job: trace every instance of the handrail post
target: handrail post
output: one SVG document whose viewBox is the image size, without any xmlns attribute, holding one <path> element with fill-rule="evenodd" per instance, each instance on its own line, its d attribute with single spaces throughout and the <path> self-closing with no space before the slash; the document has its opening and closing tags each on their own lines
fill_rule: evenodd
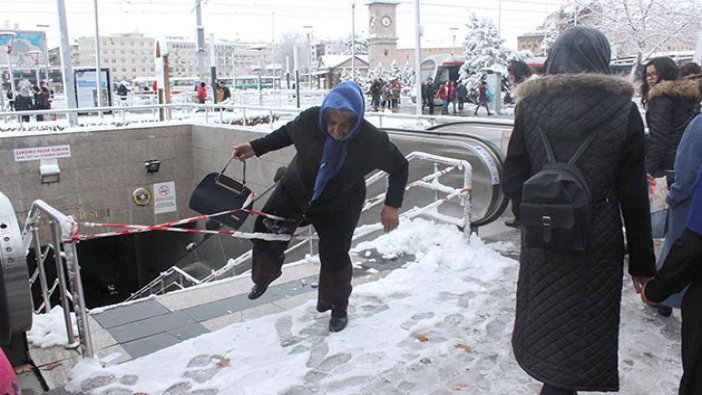
<svg viewBox="0 0 702 395">
<path fill-rule="evenodd" d="M 466 237 L 468 242 L 470 242 L 470 236 L 472 231 L 471 222 L 472 196 L 472 167 L 467 161 L 464 165 L 464 191 L 466 191 L 461 200 L 463 206 L 464 226 L 463 232 Z"/>
<path fill-rule="evenodd" d="M 44 312 L 49 313 L 51 309 L 50 300 L 45 270 L 44 265 L 44 261 L 39 238 L 39 232 L 38 228 L 35 223 L 30 226 L 30 231 L 32 232 L 36 259 L 37 263 L 37 268 L 39 272 L 39 278 L 42 297 L 44 304 Z"/>
<path fill-rule="evenodd" d="M 68 340 L 68 348 L 74 348 L 78 346 L 80 342 L 76 342 L 70 315 L 70 307 L 68 301 L 67 290 L 64 267 L 60 249 L 61 241 L 56 220 L 52 218 L 50 222 L 52 237 L 54 245 L 54 258 L 57 271 L 57 276 L 59 283 L 59 289 L 66 327 Z"/>
<path fill-rule="evenodd" d="M 77 322 L 82 341 L 79 343 L 81 347 L 81 353 L 84 358 L 92 358 L 94 355 L 91 336 L 88 323 L 87 314 L 87 308 L 85 305 L 85 298 L 80 273 L 80 266 L 77 259 L 77 251 L 74 243 L 64 243 L 66 260 L 72 289 L 73 300 L 75 308 Z"/>
</svg>

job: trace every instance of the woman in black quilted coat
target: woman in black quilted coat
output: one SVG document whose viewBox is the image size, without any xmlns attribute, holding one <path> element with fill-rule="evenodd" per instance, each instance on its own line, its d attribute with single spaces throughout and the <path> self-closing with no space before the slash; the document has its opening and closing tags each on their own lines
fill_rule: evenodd
<svg viewBox="0 0 702 395">
<path fill-rule="evenodd" d="M 700 99 L 700 74 L 695 74 L 681 79 L 661 81 L 653 86 L 648 93 L 646 109 L 646 120 L 649 130 L 649 134 L 646 146 L 646 172 L 653 177 L 661 177 L 665 175 L 667 170 L 673 171 L 676 152 L 682 136 L 687 126 L 699 111 Z M 647 65 L 647 72 L 651 67 Z"/>
<path fill-rule="evenodd" d="M 582 253 L 521 246 L 515 325 L 512 342 L 516 360 L 527 373 L 544 384 L 541 394 L 574 394 L 578 391 L 617 391 L 619 387 L 618 374 L 618 338 L 623 272 L 624 244 L 621 217 L 624 221 L 629 254 L 629 271 L 637 293 L 655 272 L 655 266 L 644 163 L 644 134 L 641 116 L 632 100 L 634 86 L 625 79 L 609 75 L 610 48 L 606 37 L 594 28 L 577 26 L 561 33 L 547 56 L 546 77 L 525 82 L 517 88 L 518 104 L 515 110 L 515 122 L 507 153 L 503 188 L 515 208 L 519 207 L 523 183 L 544 166 L 547 160 L 544 146 L 536 131 L 537 125 L 545 132 L 552 146 L 557 161 L 567 161 L 586 138 L 592 125 L 602 123 L 601 131 L 576 164 L 583 173 L 592 193 L 593 204 L 588 248 Z"/>
</svg>

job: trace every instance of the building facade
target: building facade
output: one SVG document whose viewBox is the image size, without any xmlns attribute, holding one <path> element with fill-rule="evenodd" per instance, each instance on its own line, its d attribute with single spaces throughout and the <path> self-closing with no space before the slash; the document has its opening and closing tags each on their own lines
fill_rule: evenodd
<svg viewBox="0 0 702 395">
<path fill-rule="evenodd" d="M 155 38 L 145 36 L 139 32 L 100 37 L 100 44 L 101 67 L 110 69 L 113 81 L 130 80 L 141 77 L 152 77 L 156 75 L 155 68 Z M 265 65 L 270 61 L 272 52 L 270 45 L 253 45 L 245 43 L 218 40 L 215 44 L 217 75 L 222 76 L 228 76 L 244 74 L 249 74 L 261 64 Z M 180 37 L 171 37 L 166 39 L 169 61 L 169 73 L 171 77 L 198 77 L 196 42 Z M 78 38 L 77 44 L 71 47 L 73 66 L 82 67 L 94 67 L 96 61 L 95 54 L 95 39 L 90 37 Z M 209 75 L 210 53 L 210 45 L 206 41 L 205 52 L 206 75 L 201 77 L 205 78 Z M 52 50 L 53 54 L 58 51 Z"/>
</svg>

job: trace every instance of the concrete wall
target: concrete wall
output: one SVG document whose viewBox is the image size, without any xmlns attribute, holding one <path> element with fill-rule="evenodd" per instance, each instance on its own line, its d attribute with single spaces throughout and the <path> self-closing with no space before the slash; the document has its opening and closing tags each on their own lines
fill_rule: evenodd
<svg viewBox="0 0 702 395">
<path fill-rule="evenodd" d="M 191 191 L 205 174 L 220 171 L 230 156 L 232 146 L 261 136 L 266 132 L 257 133 L 224 126 L 190 125 L 170 125 L 164 126 L 127 128 L 98 131 L 43 134 L 9 133 L 0 137 L 0 191 L 10 198 L 22 227 L 33 200 L 41 199 L 66 214 L 73 215 L 80 221 L 123 223 L 150 225 L 188 217 L 194 214 L 188 207 Z M 59 183 L 40 184 L 39 160 L 15 162 L 14 149 L 57 146 L 70 145 L 71 157 L 57 159 L 61 171 Z M 247 162 L 247 185 L 259 193 L 272 184 L 276 168 L 288 164 L 294 152 L 290 147 Z M 142 186 L 155 195 L 154 183 L 174 181 L 176 186 L 177 212 L 155 215 L 153 199 L 147 206 L 137 206 L 133 199 L 133 191 Z M 242 175 L 240 162 L 232 162 L 225 174 L 240 180 Z M 151 159 L 161 160 L 160 170 L 155 173 L 146 173 L 144 162 Z M 80 228 L 83 234 L 105 232 L 105 228 Z"/>
</svg>

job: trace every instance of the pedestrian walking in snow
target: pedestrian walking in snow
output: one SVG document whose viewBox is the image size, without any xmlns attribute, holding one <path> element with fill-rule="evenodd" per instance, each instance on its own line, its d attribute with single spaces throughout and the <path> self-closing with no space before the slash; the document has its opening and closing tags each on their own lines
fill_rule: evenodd
<svg viewBox="0 0 702 395">
<path fill-rule="evenodd" d="M 644 161 L 644 127 L 639 111 L 632 101 L 634 86 L 624 78 L 610 75 L 610 46 L 605 35 L 592 27 L 578 26 L 562 32 L 549 52 L 545 77 L 524 82 L 518 87 L 514 129 L 511 136 L 504 168 L 503 190 L 510 199 L 523 232 L 516 300 L 516 313 L 512 344 L 516 360 L 529 375 L 544 383 L 541 393 L 571 395 L 581 391 L 619 391 L 618 340 L 624 264 L 624 225 L 626 232 L 630 274 L 637 294 L 655 273 L 655 266 Z M 555 160 L 561 166 L 571 158 L 586 140 L 588 144 L 574 165 L 581 173 L 590 195 L 589 213 L 583 229 L 586 243 L 583 251 L 561 250 L 557 246 L 539 247 L 526 245 L 528 232 L 540 230 L 544 240 L 571 228 L 581 217 L 569 211 L 557 211 L 539 218 L 521 216 L 533 212 L 528 206 L 520 207 L 525 182 Z M 552 149 L 554 160 L 548 160 L 548 144 Z"/>
<path fill-rule="evenodd" d="M 344 81 L 331 90 L 320 107 L 313 107 L 301 113 L 296 119 L 264 137 L 233 147 L 232 156 L 243 160 L 293 145 L 296 153 L 279 184 L 263 208 L 263 212 L 290 219 L 287 221 L 275 221 L 261 217 L 255 221 L 254 232 L 292 234 L 298 226 L 311 223 L 319 236 L 319 254 L 321 263 L 317 305 L 318 312 L 332 311 L 328 329 L 334 333 L 343 330 L 348 322 L 348 309 L 353 268 L 348 254 L 354 230 L 358 222 L 366 192 L 364 176 L 377 169 L 387 172 L 389 176 L 385 204 L 380 215 L 385 231 L 393 230 L 399 223 L 399 212 L 408 175 L 408 163 L 395 145 L 390 142 L 388 136 L 363 119 L 365 106 L 361 89 L 354 81 Z M 252 278 L 254 285 L 248 296 L 251 300 L 259 298 L 273 281 L 280 276 L 285 251 L 290 241 L 267 241 L 259 239 L 254 241 L 252 263 Z"/>
</svg>

